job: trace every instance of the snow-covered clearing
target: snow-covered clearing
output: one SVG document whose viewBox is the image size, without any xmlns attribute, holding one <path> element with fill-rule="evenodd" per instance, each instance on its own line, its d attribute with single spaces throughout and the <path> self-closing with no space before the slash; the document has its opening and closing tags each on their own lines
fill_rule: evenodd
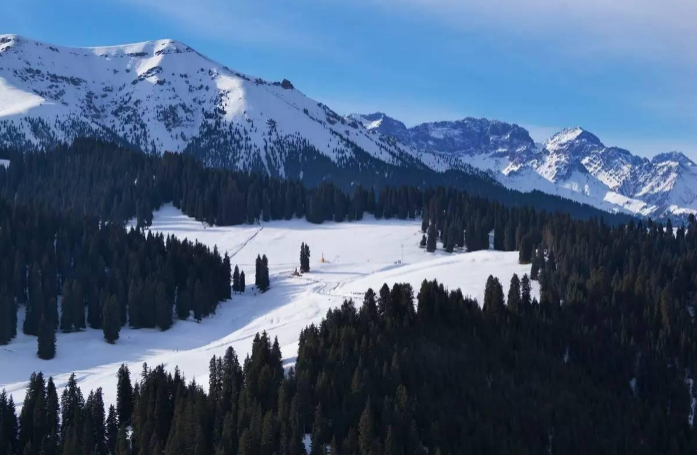
<svg viewBox="0 0 697 455">
<path fill-rule="evenodd" d="M 266 331 L 273 337 L 278 337 L 287 366 L 295 362 L 299 332 L 310 323 L 319 323 L 329 309 L 340 305 L 345 298 L 353 298 L 359 306 L 364 293 L 370 286 L 377 290 L 383 283 L 410 282 L 417 294 L 422 280 L 436 278 L 450 288 L 461 288 L 464 293 L 482 300 L 486 278 L 492 274 L 501 280 L 506 293 L 512 273 L 529 273 L 529 267 L 517 264 L 518 254 L 491 251 L 446 253 L 442 251 L 431 254 L 420 248 L 420 221 L 379 220 L 369 219 L 360 222 L 314 225 L 302 220 L 268 222 L 258 226 L 208 227 L 188 217 L 172 206 L 165 206 L 155 214 L 152 230 L 198 241 L 230 254 L 233 267 L 237 264 L 246 274 L 247 292 L 221 304 L 216 315 L 199 323 L 178 320 L 169 331 L 123 329 L 116 346 L 103 342 L 101 330 L 88 330 L 74 334 L 58 334 L 58 349 L 56 359 L 41 362 L 35 355 L 37 338 L 21 334 L 10 345 L 0 348 L 0 389 L 6 388 L 19 405 L 23 400 L 27 379 L 33 371 L 42 370 L 46 376 L 53 376 L 59 389 L 65 384 L 70 373 L 74 371 L 84 392 L 102 386 L 107 404 L 115 401 L 116 371 L 121 363 L 128 364 L 134 376 L 138 375 L 143 362 L 153 365 L 164 364 L 171 369 L 178 365 L 188 379 L 196 378 L 198 383 L 208 385 L 208 360 L 214 355 L 221 355 L 231 345 L 242 359 L 251 351 L 251 340 L 257 332 Z M 254 262 L 258 254 L 268 255 L 272 287 L 266 294 L 256 294 L 249 283 L 254 284 Z M 292 273 L 298 265 L 301 241 L 308 243 L 311 250 L 311 273 L 293 278 Z M 533 294 L 539 295 L 538 283 L 533 283 Z"/>
</svg>

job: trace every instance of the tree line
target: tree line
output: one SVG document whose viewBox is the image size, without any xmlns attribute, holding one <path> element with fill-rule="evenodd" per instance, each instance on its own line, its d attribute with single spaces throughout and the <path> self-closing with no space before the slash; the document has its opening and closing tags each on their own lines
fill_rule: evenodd
<svg viewBox="0 0 697 455">
<path fill-rule="evenodd" d="M 156 156 L 121 148 L 111 143 L 85 139 L 78 139 L 69 145 L 61 145 L 47 151 L 23 154 L 0 150 L 0 156 L 7 156 L 11 163 L 8 169 L 0 168 L 0 194 L 8 200 L 40 204 L 62 213 L 69 211 L 82 215 L 97 216 L 100 220 L 123 223 L 135 218 L 140 226 L 148 226 L 152 220 L 152 211 L 169 201 L 188 215 L 200 221 L 221 226 L 305 217 L 312 222 L 361 220 L 366 212 L 378 218 L 418 218 L 430 204 L 430 196 L 425 187 L 407 186 L 390 187 L 387 180 L 379 187 L 363 187 L 357 185 L 346 188 L 326 180 L 309 188 L 298 180 L 286 180 L 253 173 L 244 173 L 205 166 L 191 155 L 166 153 Z M 623 216 L 608 214 L 589 207 L 576 204 L 567 205 L 541 193 L 532 193 L 524 197 L 519 193 L 505 191 L 497 200 L 511 207 L 547 207 L 572 213 L 576 218 L 587 218 L 600 215 L 615 223 L 629 218 Z"/>
<path fill-rule="evenodd" d="M 59 401 L 53 381 L 37 373 L 30 379 L 23 408 L 17 417 L 11 396 L 0 394 L 0 454 L 32 454 L 47 453 L 113 455 L 187 454 L 246 455 L 298 455 L 306 453 L 303 437 L 310 436 L 309 455 L 408 455 L 479 453 L 503 454 L 564 453 L 570 454 L 653 453 L 693 453 L 697 447 L 697 436 L 689 422 L 691 416 L 689 386 L 675 376 L 667 364 L 650 363 L 636 372 L 634 352 L 616 340 L 586 336 L 585 328 L 575 326 L 563 312 L 550 313 L 530 294 L 528 277 L 513 276 L 506 296 L 497 278 L 487 280 L 483 305 L 455 290 L 449 291 L 436 281 L 424 281 L 417 295 L 408 283 L 367 291 L 359 309 L 350 299 L 328 313 L 322 323 L 308 327 L 301 332 L 296 367 L 284 372 L 279 344 L 265 333 L 255 336 L 250 355 L 241 362 L 232 348 L 210 361 L 207 391 L 194 381 L 187 382 L 181 371 L 144 365 L 139 378 L 132 382 L 129 370 L 122 366 L 117 376 L 117 404 L 105 409 L 102 390 L 91 391 L 86 400 L 72 376 Z M 643 384 L 632 387 L 632 378 L 642 377 Z"/>
<path fill-rule="evenodd" d="M 20 328 L 24 334 L 38 336 L 38 353 L 41 358 L 52 358 L 55 353 L 55 331 L 74 332 L 87 328 L 102 329 L 106 340 L 112 343 L 116 341 L 121 327 L 169 329 L 173 323 L 173 307 L 179 320 L 192 317 L 198 321 L 214 312 L 219 301 L 230 298 L 230 259 L 200 244 L 133 229 L 129 231 L 116 223 L 102 223 L 88 216 L 59 215 L 40 207 L 8 204 L 0 200 L 0 344 L 10 343 Z M 19 308 L 24 310 L 25 316 L 21 328 L 17 327 Z"/>
</svg>

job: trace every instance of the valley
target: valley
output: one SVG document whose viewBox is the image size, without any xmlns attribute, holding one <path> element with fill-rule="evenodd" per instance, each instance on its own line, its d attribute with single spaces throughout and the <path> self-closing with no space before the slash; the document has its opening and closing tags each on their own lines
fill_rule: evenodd
<svg viewBox="0 0 697 455">
<path fill-rule="evenodd" d="M 170 204 L 155 212 L 151 231 L 199 242 L 230 255 L 232 266 L 237 265 L 248 274 L 246 292 L 220 304 L 215 314 L 199 323 L 192 321 L 176 321 L 172 328 L 163 333 L 156 329 L 135 329 L 125 326 L 116 345 L 105 344 L 101 330 L 87 329 L 77 333 L 58 333 L 59 351 L 54 359 L 41 364 L 44 374 L 53 376 L 60 391 L 64 387 L 70 374 L 74 372 L 83 391 L 103 387 L 105 403 L 116 402 L 115 375 L 122 362 L 127 364 L 132 372 L 139 372 L 144 361 L 152 367 L 163 363 L 170 372 L 177 366 L 188 379 L 203 385 L 208 384 L 208 362 L 213 355 L 220 356 L 231 345 L 242 359 L 252 351 L 251 339 L 264 330 L 273 338 L 278 337 L 286 368 L 295 364 L 300 331 L 310 324 L 319 324 L 330 309 L 339 307 L 345 299 L 353 299 L 359 306 L 368 287 L 378 291 L 383 284 L 410 283 L 416 297 L 422 281 L 436 279 L 452 290 L 460 288 L 464 294 L 483 302 L 485 281 L 490 274 L 499 278 L 506 293 L 512 274 L 530 274 L 530 265 L 519 265 L 517 252 L 482 251 L 447 254 L 440 249 L 435 253 L 428 253 L 418 245 L 422 235 L 419 221 L 377 220 L 368 216 L 361 221 L 315 225 L 299 219 L 229 227 L 208 226 L 184 215 Z M 29 375 L 36 369 L 36 338 L 20 333 L 12 343 L 0 348 L 0 364 L 12 364 L 13 368 L 0 374 L 0 388 L 12 395 L 18 405 L 22 403 Z M 269 256 L 271 289 L 263 294 L 253 290 L 254 260 L 259 253 Z M 292 276 L 298 266 L 299 248 L 303 241 L 311 246 L 311 272 L 302 276 Z M 533 295 L 539 299 L 539 282 L 532 282 Z"/>
</svg>

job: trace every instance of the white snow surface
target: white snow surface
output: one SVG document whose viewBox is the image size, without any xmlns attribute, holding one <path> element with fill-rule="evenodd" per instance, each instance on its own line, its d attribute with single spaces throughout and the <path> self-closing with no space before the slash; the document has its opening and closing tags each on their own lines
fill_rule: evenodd
<svg viewBox="0 0 697 455">
<path fill-rule="evenodd" d="M 8 160 L 0 159 L 0 166 L 5 167 L 5 168 L 9 167 L 10 161 Z"/>
<path fill-rule="evenodd" d="M 70 373 L 74 372 L 84 393 L 102 386 L 107 404 L 115 402 L 116 373 L 121 363 L 126 363 L 136 377 L 145 361 L 151 366 L 163 364 L 172 371 L 177 365 L 189 380 L 194 379 L 205 387 L 208 383 L 208 362 L 213 355 L 221 355 L 231 345 L 242 359 L 251 351 L 251 341 L 255 334 L 265 330 L 272 337 L 278 337 L 286 366 L 294 365 L 300 330 L 313 323 L 319 323 L 329 309 L 339 306 L 346 298 L 353 298 L 358 308 L 366 290 L 372 286 L 376 292 L 383 283 L 410 282 L 416 295 L 424 279 L 437 279 L 450 289 L 461 288 L 464 293 L 482 301 L 486 279 L 490 274 L 499 278 L 506 292 L 512 275 L 529 273 L 530 266 L 517 264 L 518 253 L 489 251 L 445 253 L 441 250 L 432 255 L 418 246 L 421 236 L 419 221 L 377 220 L 368 218 L 358 222 L 315 225 L 302 220 L 276 221 L 256 226 L 210 227 L 187 217 L 169 204 L 155 213 L 152 230 L 198 241 L 230 255 L 233 268 L 236 263 L 246 274 L 247 292 L 221 304 L 216 314 L 198 323 L 178 320 L 169 331 L 123 328 L 116 344 L 111 346 L 104 341 L 102 331 L 89 329 L 79 333 L 57 334 L 57 356 L 51 361 L 41 361 L 36 356 L 36 338 L 21 334 L 8 345 L 0 348 L 0 364 L 12 367 L 0 370 L 0 389 L 6 389 L 20 406 L 24 398 L 26 382 L 32 372 L 42 370 L 46 376 L 53 376 L 59 389 L 65 386 Z M 254 261 L 258 254 L 267 254 L 269 261 L 272 288 L 262 295 L 254 292 Z M 301 277 L 291 276 L 299 261 L 299 250 L 301 242 L 307 242 L 311 250 L 311 272 Z M 539 285 L 533 281 L 533 294 L 539 298 Z"/>
<path fill-rule="evenodd" d="M 17 132 L 5 138 L 22 138 L 38 146 L 45 146 L 49 139 L 68 141 L 79 135 L 97 134 L 101 137 L 116 137 L 151 152 L 180 152 L 210 127 L 230 134 L 245 144 L 244 155 L 235 161 L 235 165 L 246 170 L 259 161 L 268 170 L 277 169 L 280 176 L 285 174 L 283 152 L 269 145 L 278 139 L 288 141 L 304 140 L 334 162 L 354 153 L 349 141 L 376 158 L 391 164 L 399 164 L 420 158 L 412 149 L 395 144 L 386 144 L 362 127 L 350 125 L 328 107 L 307 97 L 297 89 L 242 74 L 209 59 L 183 43 L 167 39 L 110 47 L 76 48 L 56 46 L 15 35 L 0 35 L 0 146 L 3 132 Z M 39 128 L 34 124 L 40 118 L 46 124 Z"/>
</svg>

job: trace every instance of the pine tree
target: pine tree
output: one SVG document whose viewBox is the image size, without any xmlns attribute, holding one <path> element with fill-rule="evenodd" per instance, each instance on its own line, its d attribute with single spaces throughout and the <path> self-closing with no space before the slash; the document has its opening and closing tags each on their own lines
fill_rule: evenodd
<svg viewBox="0 0 697 455">
<path fill-rule="evenodd" d="M 106 449 L 108 454 L 113 455 L 116 453 L 116 449 L 118 442 L 119 427 L 116 409 L 113 404 L 109 406 L 109 407 L 105 424 Z"/>
<path fill-rule="evenodd" d="M 116 406 L 119 425 L 131 425 L 131 415 L 133 411 L 134 401 L 134 393 L 131 381 L 129 368 L 124 364 L 122 364 L 117 373 L 117 402 Z"/>
<path fill-rule="evenodd" d="M 29 286 L 29 298 L 27 304 L 23 329 L 24 333 L 28 335 L 38 335 L 40 322 L 44 316 L 45 308 L 45 302 L 41 277 L 41 273 L 38 265 L 34 264 L 30 275 Z"/>
<path fill-rule="evenodd" d="M 203 314 L 203 305 L 207 300 L 207 292 L 201 280 L 196 280 L 193 303 L 193 313 L 195 321 L 200 322 L 202 318 Z"/>
<path fill-rule="evenodd" d="M 510 284 L 507 299 L 507 303 L 508 307 L 511 311 L 515 313 L 520 314 L 522 310 L 521 291 L 521 284 L 517 274 L 513 274 Z"/>
<path fill-rule="evenodd" d="M 234 269 L 233 276 L 233 291 L 236 292 L 240 292 L 240 272 L 238 266 L 236 265 Z"/>
<path fill-rule="evenodd" d="M 258 289 L 262 292 L 266 292 L 270 286 L 268 263 L 267 255 L 263 255 L 258 262 L 258 270 L 257 285 Z"/>
<path fill-rule="evenodd" d="M 503 289 L 498 279 L 490 275 L 487 281 L 485 288 L 484 302 L 482 308 L 485 314 L 500 315 L 505 311 Z"/>
<path fill-rule="evenodd" d="M 176 296 L 175 308 L 178 320 L 187 320 L 190 315 L 190 298 L 191 292 L 188 288 L 184 288 L 180 286 L 177 287 Z"/>
<path fill-rule="evenodd" d="M 38 346 L 37 353 L 38 357 L 44 360 L 49 360 L 54 358 L 56 353 L 56 342 L 55 325 L 43 318 L 39 324 L 38 339 Z"/>
<path fill-rule="evenodd" d="M 400 455 L 399 446 L 399 442 L 397 441 L 397 437 L 394 430 L 394 427 L 390 425 L 388 428 L 387 433 L 384 444 L 384 455 Z"/>
<path fill-rule="evenodd" d="M 300 270 L 302 273 L 306 273 L 310 271 L 310 252 L 309 245 L 302 243 L 300 253 Z"/>
<path fill-rule="evenodd" d="M 359 445 L 360 455 L 371 455 L 373 446 L 374 434 L 374 424 L 372 411 L 370 401 L 368 401 L 365 406 L 359 422 Z"/>
<path fill-rule="evenodd" d="M 321 403 L 320 402 L 315 409 L 313 427 L 312 426 L 311 445 L 311 451 L 310 455 L 322 455 L 326 440 L 324 415 L 323 415 Z"/>
<path fill-rule="evenodd" d="M 15 317 L 16 319 L 16 311 L 13 299 L 7 289 L 6 285 L 3 285 L 0 289 L 0 345 L 4 345 L 10 342 L 10 340 L 14 337 L 13 332 L 16 326 Z"/>
<path fill-rule="evenodd" d="M 239 292 L 244 294 L 246 285 L 245 279 L 245 275 L 244 271 L 241 271 L 240 273 Z"/>
<path fill-rule="evenodd" d="M 73 324 L 73 329 L 76 331 L 86 328 L 84 301 L 84 295 L 81 283 L 77 280 L 73 280 L 72 292 L 73 292 L 71 308 L 73 312 L 73 316 L 72 320 Z"/>
<path fill-rule="evenodd" d="M 435 224 L 431 224 L 428 229 L 428 233 L 427 242 L 426 246 L 427 252 L 435 252 L 437 247 L 437 233 L 436 229 Z"/>
<path fill-rule="evenodd" d="M 538 280 L 539 278 L 540 262 L 539 257 L 536 256 L 532 258 L 532 261 L 530 279 L 533 280 Z"/>
<path fill-rule="evenodd" d="M 172 307 L 167 294 L 166 288 L 164 282 L 157 285 L 156 298 L 156 303 L 157 325 L 162 331 L 166 331 L 171 327 L 173 322 L 172 317 Z"/>
<path fill-rule="evenodd" d="M 60 417 L 59 400 L 55 384 L 52 378 L 49 378 L 46 390 L 46 410 L 45 423 L 47 439 L 45 440 L 43 450 L 46 455 L 54 455 L 58 453 L 59 449 L 59 433 L 60 429 L 59 422 Z"/>
<path fill-rule="evenodd" d="M 74 303 L 73 287 L 72 280 L 67 280 L 63 287 L 63 293 L 61 302 L 61 306 L 60 329 L 65 333 L 71 332 L 76 329 L 73 320 L 75 312 L 74 307 L 75 301 Z"/>
<path fill-rule="evenodd" d="M 262 272 L 261 256 L 259 255 L 258 254 L 255 263 L 255 286 L 259 289 L 260 289 L 263 281 Z"/>
<path fill-rule="evenodd" d="M 531 304 L 531 286 L 530 279 L 526 273 L 521 280 L 521 302 L 523 309 L 528 308 Z"/>
<path fill-rule="evenodd" d="M 110 295 L 106 300 L 102 313 L 102 327 L 105 340 L 110 344 L 114 344 L 119 338 L 119 334 L 121 327 L 121 318 L 119 305 L 114 295 Z"/>
</svg>

